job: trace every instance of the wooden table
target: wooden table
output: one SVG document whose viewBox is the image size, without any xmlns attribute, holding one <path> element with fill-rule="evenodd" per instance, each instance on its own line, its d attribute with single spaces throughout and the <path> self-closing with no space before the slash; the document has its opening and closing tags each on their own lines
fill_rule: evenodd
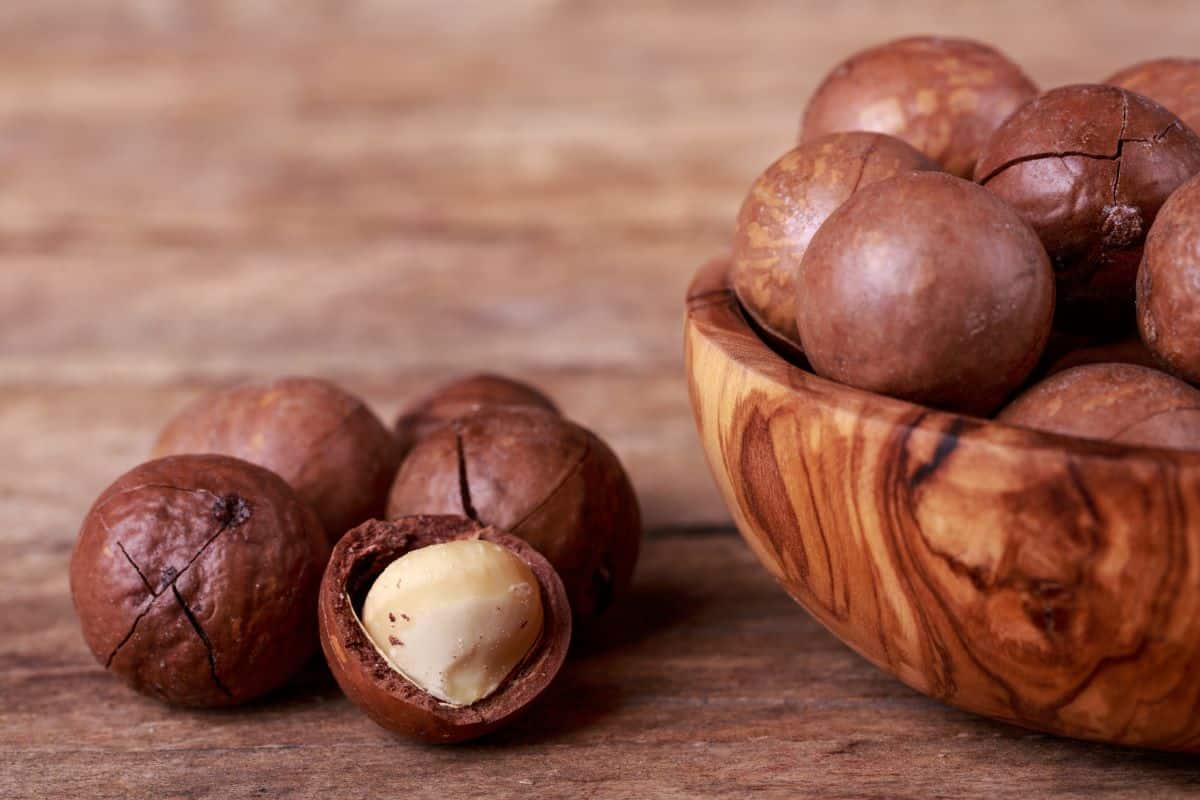
<svg viewBox="0 0 1200 800">
<path fill-rule="evenodd" d="M 0 747 L 0 797 L 210 797 L 691 796 L 751 793 L 784 796 L 1162 797 L 1200 791 L 1200 760 L 1057 740 L 972 718 L 923 698 L 875 670 L 823 631 L 774 587 L 729 526 L 696 445 L 680 367 L 681 296 L 694 267 L 727 246 L 733 215 L 751 178 L 790 144 L 803 100 L 826 68 L 853 49 L 908 31 L 956 32 L 995 40 L 1046 84 L 1098 79 L 1120 65 L 1159 53 L 1195 54 L 1200 18 L 1191 2 L 948 3 L 822 2 L 429 2 L 8 0 L 0 8 Z M 104 673 L 84 649 L 68 597 L 65 565 L 78 523 L 96 493 L 145 456 L 158 425 L 198 391 L 252 376 L 310 372 L 342 381 L 387 416 L 438 378 L 484 366 L 542 383 L 569 413 L 605 436 L 630 467 L 649 526 L 636 589 L 615 621 L 609 645 L 578 653 L 542 707 L 518 726 L 473 746 L 431 750 L 394 741 L 350 707 L 318 665 L 285 692 L 237 712 L 184 713 L 138 698 Z"/>
</svg>

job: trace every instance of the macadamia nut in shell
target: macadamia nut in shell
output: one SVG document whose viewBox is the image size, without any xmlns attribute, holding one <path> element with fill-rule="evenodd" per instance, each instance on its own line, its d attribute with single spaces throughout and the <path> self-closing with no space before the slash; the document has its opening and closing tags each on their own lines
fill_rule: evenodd
<svg viewBox="0 0 1200 800">
<path fill-rule="evenodd" d="M 1200 391 L 1160 371 L 1130 364 L 1107 363 L 1083 365 L 1057 373 L 1028 389 L 1010 403 L 997 417 L 1001 422 L 1067 435 L 1132 444 L 1182 449 L 1200 449 Z"/>
<path fill-rule="evenodd" d="M 461 706 L 469 705 L 493 693 L 535 644 L 542 632 L 543 614 L 538 581 L 525 563 L 501 545 L 479 539 L 459 539 L 410 551 L 386 567 L 372 585 L 363 604 L 362 621 L 369 636 L 391 665 L 415 684 L 444 702 Z"/>
<path fill-rule="evenodd" d="M 70 562 L 70 586 L 85 640 L 98 661 L 138 691 L 170 703 L 188 706 L 226 706 L 251 700 L 279 686 L 304 665 L 317 646 L 315 616 L 318 584 L 329 551 L 320 523 L 286 483 L 275 474 L 247 462 L 219 455 L 184 455 L 148 462 L 123 475 L 96 500 L 82 525 Z"/>
<path fill-rule="evenodd" d="M 1200 175 L 1177 190 L 1162 208 L 1149 234 L 1137 279 L 1137 308 L 1139 329 L 1143 341 L 1168 370 L 1193 383 L 1200 383 Z"/>
<path fill-rule="evenodd" d="M 992 136 L 976 169 L 976 179 L 1011 206 L 1037 232 L 1054 265 L 1057 281 L 1060 325 L 1072 329 L 1111 333 L 1132 328 L 1135 277 L 1147 232 L 1168 195 L 1200 170 L 1200 138 L 1166 109 L 1144 97 L 1113 86 L 1077 85 L 1051 90 L 1017 111 Z"/>
<path fill-rule="evenodd" d="M 549 562 L 529 544 L 509 534 L 458 516 L 413 516 L 386 522 L 373 520 L 347 533 L 335 547 L 322 580 L 319 609 L 321 643 L 332 673 L 348 698 L 376 723 L 398 734 L 430 743 L 451 743 L 478 737 L 507 724 L 529 708 L 555 678 L 565 659 L 571 639 L 571 610 L 561 581 Z M 451 544 L 455 547 L 421 552 Z"/>
<path fill-rule="evenodd" d="M 510 532 L 535 546 L 553 565 L 565 583 L 578 624 L 598 618 L 628 588 L 637 558 L 641 535 L 641 518 L 635 491 L 615 454 L 596 435 L 556 414 L 530 408 L 485 407 L 458 418 L 427 436 L 410 451 L 397 475 L 389 497 L 388 518 L 422 514 L 459 514 Z"/>
<path fill-rule="evenodd" d="M 1139 63 L 1118 72 L 1107 79 L 1105 83 L 1121 87 L 1152 99 L 1169 110 L 1194 131 L 1200 132 L 1200 58 L 1162 58 Z"/>
<path fill-rule="evenodd" d="M 806 356 L 818 374 L 843 383 L 937 407 L 984 416 L 997 407 L 1032 371 L 1048 338 L 1054 306 L 1053 276 L 1045 253 L 1032 230 L 994 196 L 978 186 L 943 173 L 918 172 L 880 182 L 856 192 L 817 232 L 804 257 L 798 301 L 798 325 Z"/>
<path fill-rule="evenodd" d="M 837 66 L 823 81 L 808 104 L 803 120 L 802 141 L 809 141 L 835 131 L 863 130 L 885 133 L 904 140 L 959 177 L 969 177 L 989 136 L 1015 109 L 1036 95 L 1037 89 L 1015 64 L 991 47 L 972 40 L 919 36 L 889 42 L 856 54 Z"/>
<path fill-rule="evenodd" d="M 317 513 L 331 542 L 335 542 L 346 530 L 383 512 L 387 491 L 399 462 L 399 451 L 393 435 L 362 401 L 325 380 L 294 377 L 239 385 L 201 397 L 175 417 L 161 433 L 153 449 L 156 456 L 187 453 L 222 453 L 258 464 L 280 474 Z"/>
<path fill-rule="evenodd" d="M 820 225 L 858 189 L 893 176 L 917 170 L 936 170 L 938 166 L 908 144 L 884 134 L 857 131 L 830 134 L 795 147 L 775 162 L 756 180 L 741 207 L 735 230 L 731 283 L 743 307 L 763 331 L 794 352 L 801 347 L 795 321 L 797 277 L 804 252 Z"/>
</svg>

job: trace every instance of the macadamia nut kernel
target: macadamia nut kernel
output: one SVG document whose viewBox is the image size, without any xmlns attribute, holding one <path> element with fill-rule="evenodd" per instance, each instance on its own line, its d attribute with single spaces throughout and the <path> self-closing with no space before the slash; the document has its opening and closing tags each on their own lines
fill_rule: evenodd
<svg viewBox="0 0 1200 800">
<path fill-rule="evenodd" d="M 522 560 L 501 545 L 478 539 L 460 539 L 414 550 L 395 560 L 376 578 L 365 599 L 361 617 L 366 632 L 390 666 L 420 688 L 444 702 L 458 706 L 467 706 L 492 694 L 535 645 L 543 629 L 543 613 L 538 580 Z"/>
</svg>

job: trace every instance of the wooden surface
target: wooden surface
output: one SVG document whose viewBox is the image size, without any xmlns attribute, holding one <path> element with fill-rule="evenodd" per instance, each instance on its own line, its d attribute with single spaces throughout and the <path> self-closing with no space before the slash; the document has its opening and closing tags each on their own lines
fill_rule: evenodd
<svg viewBox="0 0 1200 800">
<path fill-rule="evenodd" d="M 10 0 L 0 5 L 0 784 L 2 797 L 440 797 L 467 791 L 497 795 L 699 796 L 764 791 L 782 796 L 1172 796 L 1200 789 L 1200 770 L 1192 759 L 1054 740 L 963 715 L 910 691 L 838 643 L 785 597 L 734 534 L 702 461 L 680 370 L 682 296 L 696 264 L 727 247 L 735 210 L 754 175 L 792 142 L 803 99 L 828 67 L 854 49 L 903 32 L 954 32 L 993 39 L 1045 84 L 1092 79 L 1151 54 L 1194 54 L 1200 23 L 1192 2 L 949 3 L 819 2 L 352 2 L 241 0 Z M 466 750 L 426 750 L 394 742 L 351 708 L 317 669 L 290 692 L 238 713 L 177 713 L 131 695 L 91 662 L 69 607 L 65 565 L 75 530 L 90 501 L 118 474 L 144 458 L 160 423 L 203 388 L 261 374 L 313 373 L 343 381 L 387 416 L 437 378 L 481 365 L 540 382 L 571 415 L 605 435 L 630 468 L 651 530 L 632 600 L 612 646 L 576 657 L 547 705 L 519 727 Z"/>
<path fill-rule="evenodd" d="M 762 562 L 796 600 L 852 648 L 919 691 L 964 709 L 1051 733 L 1105 742 L 1200 753 L 1200 491 L 1200 454 L 1070 438 L 934 410 L 826 380 L 780 359 L 752 330 L 730 287 L 730 262 L 719 258 L 702 268 L 690 288 L 685 338 L 689 388 L 708 462 L 743 534 Z"/>
</svg>

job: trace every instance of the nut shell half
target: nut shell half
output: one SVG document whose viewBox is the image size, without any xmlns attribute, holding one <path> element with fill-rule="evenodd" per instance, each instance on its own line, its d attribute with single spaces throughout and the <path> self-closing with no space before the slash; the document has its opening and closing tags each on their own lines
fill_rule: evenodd
<svg viewBox="0 0 1200 800">
<path fill-rule="evenodd" d="M 397 734 L 431 743 L 454 743 L 482 736 L 508 723 L 527 708 L 549 686 L 563 664 L 571 638 L 571 611 L 563 585 L 550 563 L 528 544 L 516 537 L 459 516 L 414 516 L 390 521 L 369 521 L 346 534 L 334 549 L 321 584 L 319 610 L 321 644 L 332 673 L 347 697 L 376 723 Z M 540 584 L 544 618 L 543 634 L 526 657 L 494 693 L 469 706 L 456 707 L 441 702 L 392 669 L 376 649 L 359 621 L 357 609 L 375 577 L 389 564 L 411 550 L 456 539 L 477 537 L 505 547 L 528 565 Z"/>
<path fill-rule="evenodd" d="M 172 704 L 200 707 L 226 706 L 250 700 L 282 684 L 308 661 L 317 645 L 315 617 L 317 593 L 329 547 L 314 514 L 277 475 L 253 464 L 220 455 L 183 455 L 147 462 L 126 473 L 100 495 L 84 520 L 70 562 L 70 590 L 86 642 L 98 661 L 137 690 Z"/>
</svg>

